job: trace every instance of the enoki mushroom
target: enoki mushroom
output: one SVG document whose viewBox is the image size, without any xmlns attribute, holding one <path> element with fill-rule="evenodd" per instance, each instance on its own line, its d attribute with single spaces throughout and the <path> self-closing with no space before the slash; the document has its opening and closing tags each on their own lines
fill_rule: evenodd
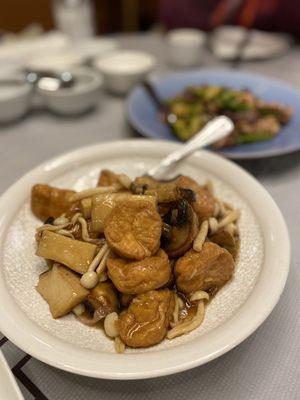
<svg viewBox="0 0 300 400">
<path fill-rule="evenodd" d="M 86 220 L 81 216 L 78 217 L 78 222 L 80 223 L 82 232 L 82 239 L 87 242 L 95 244 L 98 244 L 104 241 L 102 240 L 104 239 L 100 239 L 90 238 L 88 231 L 88 228 Z"/>
<path fill-rule="evenodd" d="M 65 236 L 66 236 L 72 239 L 75 239 L 73 234 L 69 231 L 64 229 L 59 229 L 61 230 L 57 231 L 57 233 L 62 235 Z"/>
<path fill-rule="evenodd" d="M 108 258 L 109 252 L 109 248 L 107 244 L 105 243 L 95 257 L 89 267 L 87 273 L 83 274 L 80 281 L 82 286 L 86 288 L 87 289 L 91 289 L 97 285 L 99 281 L 99 274 L 103 272 L 106 266 L 107 256 Z"/>
<path fill-rule="evenodd" d="M 219 225 L 217 219 L 213 217 L 211 217 L 210 219 L 209 217 L 209 221 L 208 219 L 210 233 L 212 234 L 216 233 L 219 228 Z"/>
<path fill-rule="evenodd" d="M 200 252 L 208 234 L 209 224 L 207 220 L 202 223 L 198 234 L 195 239 L 193 243 L 193 249 L 198 252 Z"/>
<path fill-rule="evenodd" d="M 114 342 L 114 346 L 117 353 L 124 353 L 125 349 L 125 345 L 123 341 L 121 340 L 119 336 L 115 338 Z"/>
<path fill-rule="evenodd" d="M 180 307 L 181 303 L 180 305 L 179 299 L 181 300 L 177 294 L 175 294 L 175 304 L 173 314 L 173 320 L 170 324 L 172 328 L 173 327 L 177 325 L 179 321 L 179 317 Z"/>
<path fill-rule="evenodd" d="M 205 300 L 209 300 L 209 294 L 206 292 L 202 290 L 200 290 L 195 292 L 191 295 L 190 300 L 191 301 L 196 301 Z"/>
<path fill-rule="evenodd" d="M 103 273 L 106 267 L 107 259 L 110 253 L 110 249 L 108 248 L 104 254 L 96 270 L 97 274 L 99 275 Z"/>
<path fill-rule="evenodd" d="M 224 227 L 231 223 L 236 221 L 240 216 L 240 212 L 239 210 L 235 210 L 231 212 L 228 215 L 218 223 L 218 227 L 219 229 Z"/>
<path fill-rule="evenodd" d="M 183 322 L 178 324 L 167 332 L 167 338 L 170 339 L 174 339 L 174 338 L 190 332 L 200 326 L 204 319 L 205 311 L 204 301 L 200 300 L 197 306 L 197 311 L 195 315 L 191 320 Z"/>
<path fill-rule="evenodd" d="M 81 200 L 85 198 L 92 197 L 93 195 L 105 193 L 112 193 L 117 192 L 122 188 L 121 184 L 118 183 L 113 185 L 109 186 L 93 188 L 85 190 L 82 191 L 74 194 L 69 197 L 69 202 L 73 203 L 74 202 Z"/>
</svg>

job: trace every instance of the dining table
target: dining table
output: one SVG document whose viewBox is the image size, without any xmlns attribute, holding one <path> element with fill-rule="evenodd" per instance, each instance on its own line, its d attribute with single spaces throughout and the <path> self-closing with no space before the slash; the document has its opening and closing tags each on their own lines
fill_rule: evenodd
<svg viewBox="0 0 300 400">
<path fill-rule="evenodd" d="M 228 353 L 202 366 L 174 375 L 143 380 L 122 381 L 104 380 L 80 376 L 51 367 L 23 352 L 4 336 L 0 334 L 0 346 L 25 399 L 78 400 L 82 399 L 89 400 L 99 399 L 112 400 L 148 400 L 152 399 L 177 400 L 233 400 L 237 399 L 246 400 L 296 400 L 300 398 L 300 203 L 300 151 L 288 155 L 252 160 L 234 160 L 255 177 L 271 195 L 279 207 L 287 223 L 291 242 L 291 262 L 289 276 L 283 293 L 277 305 L 265 322 L 248 338 Z M 95 109 L 80 116 L 62 117 L 38 108 L 14 123 L 0 126 L 0 194 L 24 174 L 41 163 L 60 154 L 80 147 L 102 142 L 142 138 L 129 125 L 126 119 L 125 99 L 103 91 L 99 97 L 99 103 Z M 206 48 L 200 52 L 198 69 L 233 69 L 251 72 L 282 80 L 300 89 L 300 46 L 295 44 L 284 54 L 274 59 L 233 63 L 219 60 Z M 114 35 L 122 48 L 148 51 L 156 57 L 157 64 L 153 74 L 160 75 L 176 72 L 176 68 L 168 65 L 163 39 L 160 33 L 147 33 Z"/>
</svg>

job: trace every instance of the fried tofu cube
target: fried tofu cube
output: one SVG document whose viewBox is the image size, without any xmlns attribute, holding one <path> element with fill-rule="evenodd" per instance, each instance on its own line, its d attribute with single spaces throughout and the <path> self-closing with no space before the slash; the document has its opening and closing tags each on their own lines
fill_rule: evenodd
<svg viewBox="0 0 300 400">
<path fill-rule="evenodd" d="M 96 245 L 77 240 L 46 230 L 43 233 L 38 245 L 37 254 L 38 256 L 58 262 L 67 266 L 71 269 L 80 274 L 85 274 L 95 255 L 97 247 Z"/>
<path fill-rule="evenodd" d="M 72 204 L 68 201 L 69 196 L 75 192 L 71 190 L 55 188 L 45 184 L 37 184 L 32 187 L 31 196 L 31 207 L 33 214 L 41 220 L 45 220 L 50 217 L 54 217 L 55 218 L 61 216 L 61 214 L 68 212 Z"/>
<path fill-rule="evenodd" d="M 48 303 L 53 318 L 58 318 L 63 316 L 70 312 L 73 308 L 83 301 L 88 295 L 89 291 L 82 287 L 80 283 L 80 277 L 66 267 L 58 264 L 54 264 L 52 269 L 40 275 L 38 284 L 36 288 L 41 295 Z"/>
<path fill-rule="evenodd" d="M 104 229 L 104 224 L 106 220 L 110 215 L 113 209 L 119 201 L 123 201 L 138 200 L 143 201 L 145 200 L 150 202 L 157 206 L 156 197 L 148 195 L 134 195 L 129 192 L 125 192 L 113 193 L 106 193 L 95 195 L 92 198 L 91 220 L 92 222 L 91 226 L 93 232 L 103 233 Z"/>
</svg>

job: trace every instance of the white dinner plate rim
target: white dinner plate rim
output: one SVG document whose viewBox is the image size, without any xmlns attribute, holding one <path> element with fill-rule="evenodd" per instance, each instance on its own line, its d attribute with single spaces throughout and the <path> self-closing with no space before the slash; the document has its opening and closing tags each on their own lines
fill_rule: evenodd
<svg viewBox="0 0 300 400">
<path fill-rule="evenodd" d="M 277 303 L 282 292 L 288 275 L 290 260 L 290 243 L 287 228 L 282 215 L 274 201 L 265 189 L 248 173 L 231 161 L 209 151 L 202 151 L 192 156 L 215 167 L 221 167 L 218 176 L 226 175 L 233 186 L 235 177 L 241 178 L 244 186 L 243 192 L 253 210 L 268 225 L 262 226 L 266 251 L 264 267 L 252 293 L 239 310 L 227 321 L 207 334 L 187 343 L 161 351 L 121 355 L 104 353 L 98 354 L 90 350 L 77 348 L 56 338 L 43 330 L 27 318 L 17 306 L 7 304 L 12 298 L 7 289 L 3 278 L 3 274 L 0 270 L 0 329 L 4 335 L 20 348 L 34 357 L 55 367 L 71 372 L 92 377 L 110 379 L 144 379 L 176 373 L 201 365 L 220 356 L 239 344 L 258 328 L 271 312 Z M 52 179 L 53 175 L 57 176 L 78 163 L 92 161 L 102 153 L 126 154 L 126 151 L 137 151 L 141 154 L 163 155 L 180 146 L 180 144 L 163 141 L 140 140 L 108 142 L 84 147 L 51 159 L 30 171 L 8 189 L 0 198 L 0 247 L 3 243 L 3 237 L 13 214 L 12 208 L 20 207 L 28 197 L 28 188 L 43 176 Z M 271 267 L 271 263 L 281 266 L 267 276 L 267 272 Z M 15 315 L 9 315 L 9 307 L 14 307 Z M 194 346 L 200 339 L 205 346 Z M 269 296 L 263 298 L 266 288 Z M 30 331 L 24 330 L 24 319 L 25 325 Z M 253 304 L 260 305 L 254 309 Z"/>
</svg>

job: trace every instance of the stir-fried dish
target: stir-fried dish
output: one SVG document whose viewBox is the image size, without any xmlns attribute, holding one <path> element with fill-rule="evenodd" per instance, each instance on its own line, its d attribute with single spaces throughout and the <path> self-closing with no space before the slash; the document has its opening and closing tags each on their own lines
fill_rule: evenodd
<svg viewBox="0 0 300 400">
<path fill-rule="evenodd" d="M 239 144 L 263 141 L 271 139 L 278 134 L 282 126 L 289 122 L 292 114 L 292 109 L 276 102 L 268 102 L 257 98 L 254 94 L 247 90 L 235 90 L 230 88 L 219 86 L 193 86 L 188 88 L 181 94 L 173 98 L 168 100 L 168 113 L 173 117 L 169 119 L 167 114 L 162 117 L 167 121 L 173 132 L 180 140 L 185 141 L 189 139 L 205 125 L 209 120 L 218 115 L 226 115 L 234 121 L 235 128 L 232 134 L 215 144 L 215 148 L 220 148 Z"/>
<path fill-rule="evenodd" d="M 127 175 L 104 170 L 100 174 L 97 187 L 78 192 L 37 183 L 32 189 L 31 207 L 34 214 L 45 222 L 36 230 L 37 255 L 45 259 L 48 269 L 39 276 L 37 290 L 48 304 L 53 318 L 60 318 L 71 312 L 75 314 L 78 321 L 89 326 L 102 328 L 108 337 L 114 339 L 116 352 L 123 352 L 126 346 L 136 348 L 152 346 L 166 338 L 170 340 L 196 329 L 203 322 L 206 304 L 233 276 L 239 245 L 239 234 L 237 223 L 240 213 L 230 205 L 215 196 L 210 182 L 201 185 L 191 178 L 181 175 L 169 181 L 159 181 L 146 176 L 139 177 L 132 181 Z"/>
</svg>

